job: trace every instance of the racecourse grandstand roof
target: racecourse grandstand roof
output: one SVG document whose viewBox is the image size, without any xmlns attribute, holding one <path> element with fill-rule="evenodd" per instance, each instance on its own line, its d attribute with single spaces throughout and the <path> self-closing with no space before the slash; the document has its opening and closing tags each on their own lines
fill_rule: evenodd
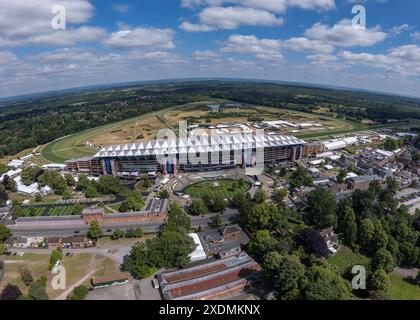
<svg viewBox="0 0 420 320">
<path fill-rule="evenodd" d="M 109 157 L 132 157 L 183 153 L 212 152 L 235 150 L 240 150 L 246 148 L 256 148 L 290 146 L 303 144 L 307 143 L 305 141 L 292 136 L 274 135 L 261 135 L 261 136 L 249 134 L 236 134 L 232 135 L 222 135 L 210 136 L 206 135 L 194 137 L 182 138 L 163 140 L 153 140 L 136 143 L 110 146 L 102 149 L 94 156 L 104 158 Z"/>
</svg>

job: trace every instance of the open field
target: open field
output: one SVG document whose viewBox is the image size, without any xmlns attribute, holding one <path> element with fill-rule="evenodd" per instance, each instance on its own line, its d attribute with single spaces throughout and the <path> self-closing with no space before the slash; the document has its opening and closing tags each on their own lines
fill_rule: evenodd
<svg viewBox="0 0 420 320">
<path fill-rule="evenodd" d="M 33 253 L 25 253 L 22 257 L 18 256 L 7 257 L 6 262 L 6 271 L 4 279 L 0 284 L 0 292 L 7 283 L 10 283 L 16 285 L 20 288 L 23 294 L 26 295 L 28 291 L 28 287 L 25 286 L 21 280 L 19 270 L 24 267 L 30 271 L 35 281 L 39 279 L 42 276 L 47 277 L 47 293 L 50 299 L 54 299 L 64 292 L 63 290 L 54 290 L 51 286 L 52 277 L 56 276 L 48 270 L 50 254 L 46 253 L 41 253 L 37 254 Z M 90 272 L 102 267 L 104 266 L 104 262 L 109 270 L 117 268 L 113 262 L 102 256 L 88 253 L 78 253 L 80 254 L 75 254 L 71 257 L 64 257 L 62 262 L 64 267 L 66 268 L 66 283 L 67 289 L 77 282 L 84 276 Z"/>
<path fill-rule="evenodd" d="M 367 266 L 369 263 L 369 258 L 360 254 L 357 254 L 353 252 L 350 248 L 342 246 L 337 254 L 334 255 L 328 258 L 328 262 L 338 267 L 341 273 L 345 272 L 350 268 L 356 265 L 360 265 Z"/>
<path fill-rule="evenodd" d="M 388 292 L 388 294 L 392 300 L 420 300 L 420 286 L 412 284 L 406 281 L 403 276 L 396 274 L 390 274 L 390 286 Z"/>
<path fill-rule="evenodd" d="M 202 198 L 206 195 L 213 197 L 216 196 L 218 197 L 229 198 L 238 193 L 243 193 L 250 189 L 250 184 L 244 181 L 242 185 L 238 185 L 238 181 L 232 180 L 218 180 L 216 181 L 206 181 L 191 185 L 185 189 L 185 193 L 195 198 Z"/>
</svg>

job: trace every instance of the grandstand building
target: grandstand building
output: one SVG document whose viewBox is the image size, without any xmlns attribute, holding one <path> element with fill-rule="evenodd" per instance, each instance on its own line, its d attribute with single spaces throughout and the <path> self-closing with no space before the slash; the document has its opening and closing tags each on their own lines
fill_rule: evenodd
<svg viewBox="0 0 420 320">
<path fill-rule="evenodd" d="M 176 174 L 180 172 L 191 172 L 196 171 L 219 170 L 240 167 L 245 168 L 260 165 L 275 164 L 286 161 L 299 161 L 303 156 L 305 141 L 291 136 L 274 135 L 232 134 L 233 135 L 201 136 L 192 136 L 185 138 L 154 140 L 130 144 L 109 146 L 101 149 L 93 158 L 66 161 L 66 170 L 94 175 L 109 175 L 134 178 L 158 171 L 164 174 Z"/>
</svg>

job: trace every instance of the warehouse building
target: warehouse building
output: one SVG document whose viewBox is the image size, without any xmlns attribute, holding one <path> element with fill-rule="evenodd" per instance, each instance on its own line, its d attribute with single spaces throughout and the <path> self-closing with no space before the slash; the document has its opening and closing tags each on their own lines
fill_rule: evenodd
<svg viewBox="0 0 420 320">
<path fill-rule="evenodd" d="M 261 268 L 250 256 L 245 253 L 240 254 L 224 259 L 208 262 L 178 270 L 161 273 L 156 276 L 158 280 L 162 295 L 164 300 L 206 300 L 218 298 L 218 297 L 239 292 L 252 282 L 257 276 Z"/>
</svg>

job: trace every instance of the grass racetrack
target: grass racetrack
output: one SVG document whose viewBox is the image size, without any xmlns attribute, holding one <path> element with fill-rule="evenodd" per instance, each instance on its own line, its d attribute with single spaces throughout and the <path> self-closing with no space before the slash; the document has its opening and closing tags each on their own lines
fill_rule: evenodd
<svg viewBox="0 0 420 320">
<path fill-rule="evenodd" d="M 230 198 L 238 193 L 243 193 L 249 190 L 251 186 L 248 182 L 243 181 L 242 184 L 235 180 L 226 180 L 225 179 L 221 180 L 207 181 L 197 183 L 189 186 L 185 189 L 185 193 L 189 195 L 194 198 L 202 198 L 206 195 L 213 197 L 217 197 Z"/>
<path fill-rule="evenodd" d="M 138 141 L 155 139 L 157 132 L 161 129 L 166 128 L 177 130 L 179 120 L 185 120 L 190 117 L 195 118 L 196 123 L 203 124 L 210 111 L 204 111 L 202 106 L 213 101 L 202 101 L 173 107 L 114 123 L 94 128 L 59 139 L 45 145 L 41 150 L 43 160 L 54 163 L 64 163 L 66 160 L 88 156 L 93 156 L 101 146 L 130 143 Z M 297 133 L 279 131 L 278 134 L 293 135 L 303 139 L 311 139 L 366 130 L 368 127 L 360 123 L 349 120 L 322 116 L 320 120 L 320 115 L 261 106 L 249 106 L 248 109 L 234 110 L 228 109 L 226 118 L 210 118 L 213 125 L 227 122 L 242 123 L 248 121 L 244 111 L 254 114 L 264 115 L 267 120 L 275 120 L 285 117 L 291 121 L 320 121 L 325 125 L 331 128 L 321 131 L 304 131 Z"/>
</svg>

